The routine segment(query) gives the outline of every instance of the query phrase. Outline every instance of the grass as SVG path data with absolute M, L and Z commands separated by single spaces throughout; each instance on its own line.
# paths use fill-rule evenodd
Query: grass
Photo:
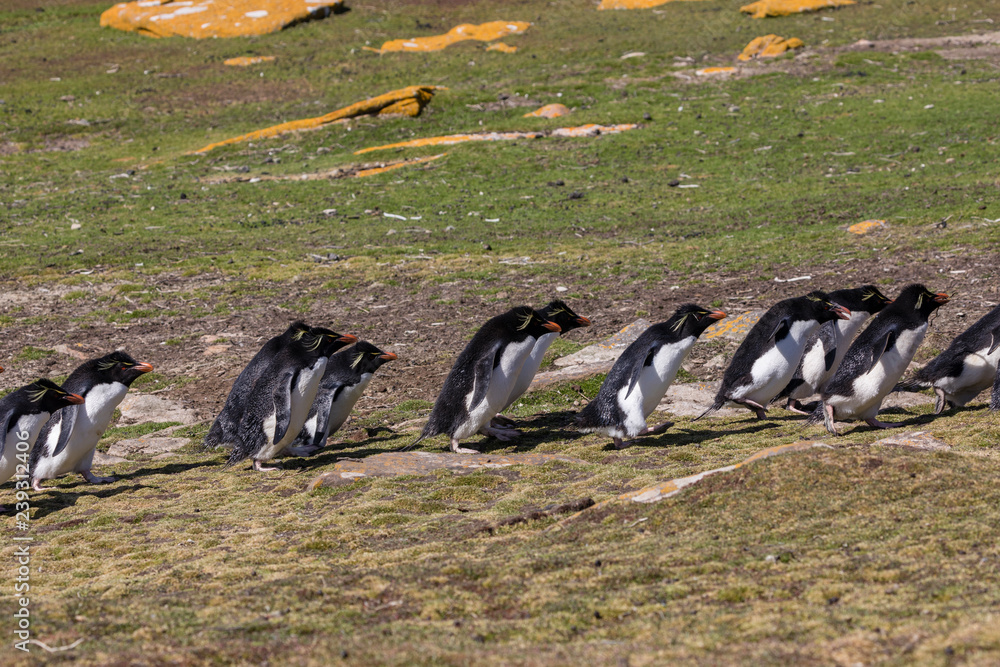
M 344 14 L 265 37 L 234 40 L 154 40 L 98 28 L 106 4 L 72 0 L 41 7 L 19 0 L 0 11 L 3 102 L 0 106 L 0 282 L 3 286 L 0 357 L 34 370 L 53 353 L 19 338 L 20 331 L 110 331 L 109 341 L 153 334 L 167 363 L 135 383 L 139 391 L 174 391 L 205 380 L 211 360 L 190 353 L 203 331 L 191 322 L 272 308 L 297 315 L 351 294 L 387 288 L 458 310 L 457 298 L 499 307 L 514 288 L 621 306 L 623 319 L 652 315 L 621 295 L 666 291 L 682 299 L 733 277 L 752 276 L 763 286 L 820 265 L 825 281 L 861 278 L 893 289 L 913 263 L 958 256 L 980 266 L 968 291 L 985 300 L 997 284 L 997 58 L 986 51 L 946 58 L 934 51 L 844 49 L 857 40 L 944 36 L 982 31 L 999 18 L 993 3 L 891 0 L 761 23 L 720 2 L 672 3 L 648 12 L 597 12 L 579 2 L 530 0 L 502 9 L 485 3 L 357 5 Z M 287 459 L 277 475 L 222 468 L 226 454 L 187 447 L 168 460 L 130 460 L 109 467 L 119 481 L 99 489 L 65 477 L 32 498 L 32 633 L 51 647 L 86 640 L 72 651 L 13 656 L 13 664 L 498 664 L 993 664 L 1000 655 L 997 611 L 998 423 L 980 402 L 933 419 L 929 404 L 907 409 L 908 430 L 926 430 L 953 446 L 948 452 L 919 452 L 873 444 L 882 434 L 851 426 L 827 448 L 769 459 L 714 477 L 656 505 L 613 503 L 582 512 L 509 523 L 508 519 L 584 498 L 600 501 L 662 481 L 736 463 L 764 447 L 826 435 L 779 410 L 761 425 L 742 416 L 678 422 L 668 433 L 624 452 L 568 428 L 574 412 L 600 386 L 601 375 L 527 394 L 511 409 L 526 435 L 490 455 L 534 451 L 571 457 L 542 465 L 363 479 L 307 492 L 309 482 L 343 456 L 362 458 L 410 443 L 433 395 L 373 407 L 347 428 L 338 447 L 307 460 Z M 633 123 L 641 128 L 610 136 L 455 145 L 440 160 L 362 179 L 219 182 L 220 176 L 286 176 L 441 152 L 430 148 L 353 155 L 355 150 L 408 139 L 467 131 L 547 130 L 566 125 Z M 418 83 L 444 86 L 420 118 L 365 118 L 319 130 L 190 155 L 208 143 L 287 120 L 319 115 L 372 95 Z M 371 54 L 360 47 L 498 18 L 533 21 L 513 56 L 462 43 L 439 54 Z M 696 67 L 728 64 L 751 38 L 771 31 L 804 39 L 812 53 L 755 67 L 753 77 L 694 79 Z M 526 119 L 522 113 L 557 100 L 575 109 L 563 120 Z M 167 426 L 141 423 L 106 432 L 101 447 Z M 246 69 L 222 67 L 224 57 L 276 54 L 274 64 Z M 889 221 L 885 232 L 855 237 L 844 228 L 870 217 Z M 42 314 L 28 307 L 41 289 L 57 294 L 57 306 Z M 557 339 L 546 362 L 581 348 L 573 340 Z M 200 443 L 207 423 L 173 431 Z M 917 361 L 949 342 L 930 336 Z M 885 275 L 858 276 L 858 267 L 879 263 Z M 705 342 L 714 355 L 732 349 L 727 341 Z M 429 452 L 446 446 L 439 437 L 421 444 Z

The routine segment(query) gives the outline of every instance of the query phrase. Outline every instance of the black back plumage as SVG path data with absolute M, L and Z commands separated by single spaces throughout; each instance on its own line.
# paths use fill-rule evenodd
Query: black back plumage
M 914 383 L 923 387 L 929 387 L 934 381 L 946 377 L 956 377 L 961 375 L 965 356 L 987 348 L 990 355 L 1000 346 L 1000 304 L 978 320 L 969 328 L 954 339 L 946 350 L 933 359 L 915 374 Z
M 822 324 L 808 339 L 804 349 L 804 355 L 789 383 L 773 400 L 789 397 L 794 390 L 803 384 L 802 362 L 815 345 L 821 345 L 825 352 L 824 360 L 827 373 L 832 368 L 836 357 L 836 349 L 839 343 L 836 332 L 836 320 L 830 320 Z M 836 290 L 828 293 L 829 300 L 844 307 L 853 313 L 866 312 L 873 315 L 881 311 L 891 300 L 887 297 L 874 285 L 865 285 L 858 288 Z
M 278 351 L 288 345 L 296 335 L 309 331 L 310 327 L 300 320 L 290 325 L 283 333 L 268 340 L 260 349 L 236 378 L 224 405 L 205 438 L 204 443 L 206 447 L 217 447 L 234 443 L 239 427 L 239 422 L 247 399 L 254 385 Z
M 268 444 L 262 423 L 272 414 L 276 415 L 276 423 L 273 444 L 281 441 L 289 427 L 290 409 L 290 391 L 296 384 L 302 371 L 313 366 L 322 357 L 332 354 L 337 343 L 334 337 L 309 330 L 296 332 L 288 343 L 276 351 L 262 370 L 258 379 L 250 390 L 244 402 L 235 444 L 228 460 L 227 466 L 253 456 Z
M 0 399 L 0 454 L 2 456 L 6 439 L 10 431 L 14 429 L 22 416 L 45 413 L 52 414 L 63 408 L 75 404 L 79 404 L 83 398 L 67 391 L 48 379 L 39 379 L 10 393 Z
M 143 374 L 153 369 L 150 365 L 138 362 L 128 354 L 122 351 L 116 351 L 99 358 L 89 360 L 78 366 L 62 384 L 62 389 L 70 393 L 78 395 L 86 399 L 90 390 L 99 385 L 120 383 L 128 387 Z M 51 430 L 56 426 L 62 424 L 60 436 L 55 448 L 52 452 L 44 452 L 48 455 L 57 455 L 64 449 L 70 438 L 77 414 L 83 407 L 79 405 L 73 405 L 56 412 L 42 428 L 38 437 L 38 442 L 45 442 Z M 32 469 L 43 454 L 43 447 L 36 447 L 32 449 L 31 459 Z
M 307 417 L 307 421 L 315 416 L 317 420 L 315 431 L 311 436 L 304 428 L 292 446 L 323 446 L 328 425 L 331 433 L 342 424 L 329 425 L 331 407 L 342 395 L 344 391 L 359 384 L 365 375 L 374 373 L 385 363 L 396 358 L 394 354 L 384 352 L 368 341 L 360 341 L 348 350 L 342 350 L 331 356 L 320 384 L 316 397 Z
M 920 284 L 912 284 L 905 287 L 896 299 L 877 314 L 866 329 L 859 334 L 846 353 L 842 363 L 822 394 L 823 398 L 833 395 L 851 395 L 853 380 L 871 370 L 885 352 L 893 348 L 899 335 L 905 331 L 915 329 L 928 322 L 929 317 L 941 304 L 936 295 Z
M 722 407 L 728 399 L 728 394 L 732 389 L 752 382 L 751 370 L 755 361 L 787 336 L 795 322 L 815 320 L 821 323 L 837 319 L 838 315 L 827 294 L 817 290 L 804 296 L 791 298 L 780 301 L 770 308 L 751 329 L 736 351 L 729 365 L 724 373 L 722 383 L 712 406 L 698 418 Z
M 618 402 L 618 392 L 625 386 L 634 387 L 643 369 L 653 363 L 654 357 L 663 346 L 681 341 L 691 336 L 697 337 L 719 319 L 711 317 L 713 311 L 694 304 L 686 304 L 679 307 L 667 321 L 649 326 L 618 358 L 594 398 L 576 415 L 575 424 L 581 428 L 609 427 L 621 424 L 627 419 Z
M 543 326 L 547 320 L 537 311 L 528 306 L 519 306 L 492 318 L 482 325 L 459 355 L 447 377 L 433 408 L 428 422 L 419 438 L 410 447 L 425 438 L 444 433 L 452 435 L 468 416 L 465 405 L 465 398 L 474 388 L 477 397 L 484 396 L 488 387 L 488 381 L 476 387 L 477 376 L 488 378 L 493 369 L 498 365 L 507 346 L 513 343 L 522 342 L 529 337 L 537 338 L 550 331 Z

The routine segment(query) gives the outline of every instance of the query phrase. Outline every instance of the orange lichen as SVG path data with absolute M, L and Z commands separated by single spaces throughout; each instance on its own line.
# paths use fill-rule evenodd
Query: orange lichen
M 738 68 L 732 67 L 708 67 L 697 70 L 695 74 L 699 76 L 720 75 L 728 75 L 736 72 Z
M 861 235 L 886 226 L 886 220 L 872 219 L 857 223 L 848 227 L 848 231 L 855 234 Z
M 135 31 L 150 37 L 181 36 L 195 38 L 235 37 L 268 34 L 302 21 L 326 16 L 340 8 L 344 0 L 141 0 L 115 5 L 101 14 L 100 25 L 126 31 Z
M 439 159 L 446 154 L 439 154 L 439 155 L 424 157 L 410 159 L 387 164 L 381 166 L 358 170 L 355 177 L 363 177 L 380 174 L 410 165 L 428 162 Z
M 602 0 L 598 8 L 599 10 L 618 9 L 643 9 L 655 7 L 676 0 Z
M 418 38 L 393 40 L 384 43 L 381 48 L 376 50 L 381 53 L 402 51 L 409 52 L 427 52 L 441 50 L 455 43 L 468 40 L 487 41 L 493 41 L 509 35 L 522 33 L 530 27 L 530 22 L 493 21 L 479 25 L 467 24 L 462 24 L 452 28 L 447 34 Z
M 740 12 L 749 13 L 754 18 L 784 16 L 796 13 L 815 11 L 826 8 L 843 6 L 855 4 L 855 0 L 758 0 L 758 1 L 740 8 Z
M 417 139 L 385 145 L 366 148 L 356 151 L 356 155 L 387 149 L 445 145 L 451 145 L 460 143 L 482 141 L 498 141 L 524 139 L 534 139 L 547 136 L 568 137 L 595 136 L 602 134 L 611 134 L 638 128 L 636 124 L 626 124 L 610 126 L 603 126 L 590 124 L 578 127 L 560 128 L 547 133 L 543 132 L 493 132 L 469 134 L 459 134 Z
M 266 138 L 280 135 L 288 132 L 317 129 L 327 124 L 363 115 L 405 114 L 411 116 L 417 116 L 433 97 L 434 91 L 443 88 L 438 86 L 411 86 L 358 102 L 320 117 L 288 122 L 211 144 L 193 152 L 205 153 L 223 145 Z
M 230 66 L 240 66 L 244 67 L 267 62 L 271 62 L 275 60 L 275 56 L 245 56 L 243 57 L 236 57 L 225 60 L 223 64 Z
M 759 320 L 762 314 L 762 311 L 750 311 L 716 323 L 707 328 L 700 338 L 705 339 L 711 339 L 724 336 L 732 338 L 740 337 L 748 332 Z
M 757 58 L 772 58 L 780 55 L 791 49 L 802 48 L 805 44 L 801 39 L 795 38 L 786 39 L 774 34 L 771 34 L 763 36 L 757 37 L 750 42 L 738 57 L 739 60 L 746 61 Z
M 496 42 L 498 43 L 491 44 L 485 49 L 488 51 L 496 51 L 506 53 L 515 53 L 518 49 L 518 47 L 509 45 L 502 42 Z
M 554 118 L 562 116 L 570 113 L 570 110 L 564 105 L 556 103 L 543 106 L 535 111 L 524 114 L 524 117 L 531 117 Z

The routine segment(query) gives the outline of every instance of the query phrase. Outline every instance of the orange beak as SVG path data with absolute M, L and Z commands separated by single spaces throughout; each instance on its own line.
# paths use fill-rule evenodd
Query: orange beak
M 359 340 L 356 336 L 349 334 L 344 334 L 339 337 L 336 341 L 347 344 L 351 344 L 355 343 Z
M 839 305 L 833 304 L 833 308 L 830 309 L 841 319 L 846 320 L 850 319 L 851 315 L 851 311 L 844 307 Z
M 948 294 L 944 293 L 938 293 L 933 297 L 934 301 L 940 304 L 944 304 L 949 302 L 950 298 Z
M 135 366 L 136 370 L 142 373 L 152 372 L 154 368 L 151 364 L 147 363 L 140 363 Z
M 726 313 L 720 310 L 715 310 L 708 314 L 711 319 L 720 320 L 728 316 Z
M 86 401 L 82 396 L 75 394 L 70 393 L 66 395 L 65 400 L 70 404 L 82 404 Z
M 379 355 L 379 359 L 380 358 L 387 361 L 396 360 L 398 356 L 394 353 L 388 352 L 390 353 L 386 353 Z
M 550 331 L 555 332 L 560 332 L 562 331 L 561 327 L 557 323 L 550 321 L 546 321 L 542 326 Z
M 576 318 L 577 323 L 581 326 L 589 326 L 591 325 L 591 321 L 587 318 L 583 316 L 577 316 L 577 320 Z

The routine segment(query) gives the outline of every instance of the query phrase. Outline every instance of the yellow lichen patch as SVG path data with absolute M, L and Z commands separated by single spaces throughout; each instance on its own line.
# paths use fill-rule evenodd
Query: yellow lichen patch
M 531 24 L 527 22 L 494 21 L 479 25 L 467 24 L 458 25 L 445 34 L 420 38 L 392 40 L 383 44 L 379 52 L 427 52 L 441 50 L 455 43 L 468 40 L 487 41 L 493 41 L 512 34 L 517 34 L 525 32 Z
M 546 105 L 532 112 L 524 114 L 524 117 L 531 117 L 554 118 L 562 116 L 570 113 L 570 110 L 564 105 L 558 103 Z
M 848 229 L 849 232 L 861 235 L 886 226 L 886 220 L 872 219 L 851 225 Z
M 342 5 L 343 0 L 141 0 L 115 5 L 101 14 L 100 25 L 126 31 L 135 31 L 150 37 L 181 36 L 195 38 L 235 37 L 267 34 L 301 21 L 327 16 Z
M 719 337 L 726 337 L 735 339 L 743 337 L 759 320 L 764 311 L 749 311 L 716 323 L 707 328 L 700 338 L 705 339 L 711 339 Z
M 700 69 L 695 72 L 697 76 L 726 75 L 732 74 L 736 72 L 738 68 L 732 67 L 709 67 Z
M 676 0 L 602 0 L 598 8 L 600 10 L 625 9 L 644 9 L 658 6 Z
M 266 62 L 271 62 L 275 60 L 275 56 L 246 56 L 242 57 L 236 57 L 225 60 L 223 64 L 229 66 L 239 66 L 243 67 L 250 66 Z
M 411 116 L 417 116 L 433 97 L 434 91 L 443 88 L 438 86 L 410 86 L 356 103 L 320 117 L 287 122 L 274 126 L 211 144 L 193 152 L 205 153 L 223 145 L 272 137 L 289 132 L 316 129 L 328 124 L 350 118 L 363 115 L 405 114 Z
M 763 36 L 757 37 L 750 42 L 738 57 L 739 60 L 746 61 L 757 58 L 770 58 L 778 56 L 791 49 L 802 48 L 805 44 L 801 39 L 795 38 L 786 39 L 774 34 L 771 34 Z
M 740 12 L 750 13 L 752 18 L 762 18 L 770 16 L 784 16 L 796 13 L 815 11 L 826 8 L 843 6 L 855 4 L 855 0 L 760 0 L 740 8 Z
M 518 47 L 509 45 L 502 42 L 496 42 L 498 43 L 491 44 L 485 49 L 488 51 L 496 51 L 504 53 L 515 53 L 518 49 Z
M 387 149 L 445 145 L 451 145 L 460 143 L 482 141 L 498 141 L 540 138 L 546 136 L 571 137 L 596 136 L 603 134 L 611 134 L 637 128 L 636 124 L 625 124 L 610 126 L 603 126 L 590 124 L 578 127 L 560 128 L 547 133 L 543 132 L 492 132 L 469 134 L 459 134 L 417 139 L 385 145 L 366 148 L 354 152 L 356 155 Z

